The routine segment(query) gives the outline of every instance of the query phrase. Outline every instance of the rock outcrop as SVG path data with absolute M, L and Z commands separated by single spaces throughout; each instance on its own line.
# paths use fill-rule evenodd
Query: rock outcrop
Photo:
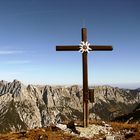
M 83 100 L 82 97 L 82 87 L 75 85 L 69 87 L 61 86 L 51 86 L 47 85 L 45 86 L 31 85 L 25 86 L 19 81 L 15 80 L 12 82 L 0 81 L 0 132 L 11 131 L 15 131 L 25 129 L 29 129 L 37 127 L 43 127 L 51 124 L 52 123 L 60 122 L 62 121 L 76 119 L 82 119 L 82 110 L 83 112 L 82 105 Z M 98 87 L 91 87 L 94 88 L 95 99 L 95 103 L 89 103 L 90 114 L 90 118 L 98 118 L 106 120 L 114 118 L 122 114 L 130 113 L 140 102 L 140 90 L 128 90 L 116 88 L 108 86 L 96 86 Z
M 136 124 L 140 123 L 140 104 L 138 104 L 135 109 L 131 112 L 126 114 L 120 115 L 122 116 L 117 116 L 113 121 L 123 122 L 130 123 L 138 123 Z

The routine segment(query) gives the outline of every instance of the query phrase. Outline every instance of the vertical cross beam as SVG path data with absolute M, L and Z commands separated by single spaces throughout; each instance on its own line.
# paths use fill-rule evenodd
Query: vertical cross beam
M 88 121 L 88 117 L 89 113 L 88 108 L 88 67 L 87 56 L 87 52 L 84 52 L 82 55 L 82 61 L 83 65 L 82 63 L 83 67 L 83 126 L 86 127 L 87 127 L 89 122 Z M 86 42 L 87 40 L 87 32 L 86 28 L 82 28 L 81 30 L 82 34 L 82 41 Z

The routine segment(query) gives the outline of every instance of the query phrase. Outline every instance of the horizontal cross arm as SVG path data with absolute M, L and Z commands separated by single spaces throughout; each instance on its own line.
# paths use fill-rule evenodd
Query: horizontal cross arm
M 56 51 L 78 51 L 80 49 L 78 45 L 76 46 L 77 45 L 74 46 L 70 45 L 68 46 L 56 46 Z
M 78 45 L 72 46 L 74 45 L 70 45 L 68 46 L 56 46 L 56 51 L 79 51 L 80 50 L 80 46 Z M 112 51 L 113 49 L 113 47 L 111 46 L 107 46 L 95 45 L 91 45 L 89 46 L 92 50 L 90 51 Z
M 92 50 L 93 51 L 112 51 L 113 49 L 113 47 L 111 46 L 107 46 L 95 45 L 91 45 L 89 46 Z

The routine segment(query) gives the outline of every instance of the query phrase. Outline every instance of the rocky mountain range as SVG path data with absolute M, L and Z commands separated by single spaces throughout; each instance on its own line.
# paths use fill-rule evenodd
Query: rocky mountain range
M 7 82 L 2 80 L 0 83 L 0 132 L 16 131 L 24 129 L 30 129 L 38 127 L 44 127 L 49 125 L 52 123 L 56 123 L 74 119 L 75 120 L 82 120 L 82 104 L 83 100 L 82 95 L 82 87 L 75 85 L 67 87 L 68 86 L 50 86 L 48 85 L 44 86 L 34 85 L 30 85 L 26 86 L 16 79 L 12 82 Z M 139 109 L 140 99 L 140 90 L 121 89 L 117 87 L 105 86 L 97 86 L 95 87 L 90 87 L 94 89 L 95 103 L 89 103 L 89 109 L 90 113 L 89 115 L 90 119 L 112 120 L 117 117 L 126 114 L 133 112 Z M 138 122 L 140 119 L 137 119 Z

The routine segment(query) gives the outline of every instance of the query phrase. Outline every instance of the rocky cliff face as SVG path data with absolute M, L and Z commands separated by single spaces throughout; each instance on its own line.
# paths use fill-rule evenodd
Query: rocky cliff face
M 20 81 L 15 80 L 11 82 L 0 81 L 0 132 L 9 131 L 14 131 L 24 129 L 29 129 L 37 127 L 43 127 L 48 125 L 51 123 L 67 120 L 74 119 L 82 119 L 82 88 L 76 85 L 70 87 L 58 86 L 53 87 L 51 86 L 36 86 L 32 85 L 24 86 Z M 111 119 L 119 115 L 128 113 L 132 111 L 139 104 L 140 100 L 140 90 L 126 90 L 112 87 L 108 86 L 97 86 L 99 87 L 94 87 L 95 103 L 89 103 L 90 114 L 90 118 L 92 118 Z
M 114 118 L 123 114 L 126 114 L 133 111 L 135 107 L 139 104 L 140 100 L 140 92 L 137 90 L 133 90 L 123 89 L 115 88 L 108 86 L 101 86 L 99 87 L 95 87 L 95 106 L 91 109 L 95 110 L 94 112 L 103 119 L 114 119 Z M 104 113 L 101 113 L 102 112 Z

